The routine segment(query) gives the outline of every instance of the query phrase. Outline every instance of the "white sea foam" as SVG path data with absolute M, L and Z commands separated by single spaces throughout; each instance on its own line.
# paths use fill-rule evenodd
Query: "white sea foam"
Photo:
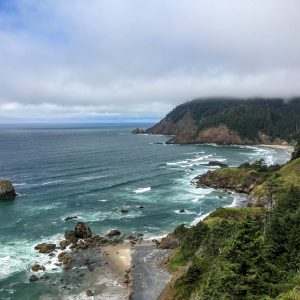
M 20 240 L 15 240 L 5 244 L 0 244 L 0 262 L 1 266 L 0 271 L 0 280 L 8 277 L 16 273 L 24 270 L 30 273 L 30 268 L 33 264 L 37 263 L 41 264 L 45 266 L 47 272 L 60 271 L 62 270 L 53 265 L 58 262 L 56 257 L 49 259 L 48 255 L 38 253 L 33 247 L 39 243 L 46 242 L 58 244 L 58 243 L 63 237 L 60 233 L 51 237 L 46 237 L 42 239 L 36 241 Z M 61 252 L 59 250 L 57 253 Z M 58 270 L 53 270 L 55 268 Z
M 144 188 L 140 188 L 133 190 L 134 193 L 139 194 L 151 191 L 151 187 L 146 187 Z
M 67 180 L 62 180 L 64 179 L 60 180 L 47 181 L 41 184 L 44 185 L 50 185 L 58 183 L 64 182 Z
M 202 215 L 201 214 L 196 218 L 192 221 L 191 225 L 194 226 L 199 223 L 199 222 L 204 220 L 211 212 L 211 211 L 207 213 Z

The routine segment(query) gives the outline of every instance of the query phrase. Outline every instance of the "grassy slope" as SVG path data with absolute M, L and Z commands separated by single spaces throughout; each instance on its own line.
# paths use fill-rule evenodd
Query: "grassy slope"
M 166 294 L 161 299 L 200 299 L 262 299 L 295 300 L 300 299 L 299 287 L 300 281 L 299 274 L 288 267 L 288 263 L 293 259 L 293 269 L 298 262 L 293 253 L 298 253 L 296 238 L 292 235 L 291 242 L 287 243 L 289 238 L 278 240 L 277 234 L 283 232 L 284 237 L 289 235 L 291 230 L 299 233 L 297 217 L 300 213 L 300 198 L 287 200 L 292 186 L 300 189 L 300 157 L 276 171 L 264 174 L 265 180 L 253 190 L 257 195 L 266 196 L 270 191 L 270 185 L 275 198 L 281 199 L 281 204 L 289 200 L 292 204 L 285 205 L 279 204 L 274 209 L 273 219 L 266 221 L 264 208 L 255 207 L 218 209 L 211 213 L 204 221 L 189 229 L 182 239 L 182 245 L 174 253 L 169 262 L 170 269 L 177 272 L 177 277 L 170 285 Z M 224 278 L 223 286 L 234 280 L 234 263 L 229 260 L 239 254 L 235 248 L 233 255 L 226 255 L 232 245 L 239 245 L 239 240 L 243 238 L 245 234 L 241 233 L 241 227 L 246 225 L 250 217 L 254 232 L 258 237 L 248 244 L 254 248 L 244 250 L 240 253 L 248 253 L 250 262 L 255 262 L 251 268 L 255 271 L 255 266 L 260 264 L 256 260 L 256 256 L 265 250 L 259 250 L 257 254 L 250 256 L 256 249 L 266 249 L 265 266 L 259 268 L 253 274 L 242 277 L 238 275 L 238 282 L 244 280 L 247 284 L 239 286 L 235 284 L 231 291 L 238 294 L 230 296 L 223 291 L 219 295 L 218 292 L 230 287 L 224 288 L 221 283 Z M 246 179 L 250 169 L 228 168 L 215 171 L 220 176 L 230 176 L 233 184 L 238 184 Z M 241 291 L 252 286 L 251 279 L 262 284 L 247 292 L 250 296 L 241 296 Z M 265 226 L 269 227 L 265 242 L 263 233 Z M 282 243 L 285 250 L 273 250 Z M 267 274 L 265 279 L 260 278 L 264 275 L 264 269 Z M 268 264 L 268 260 L 272 261 L 271 267 Z M 263 286 L 268 281 L 268 287 Z M 284 224 L 291 221 L 291 225 Z M 274 281 L 272 284 L 272 276 L 274 276 Z M 279 251 L 285 251 L 282 255 Z M 241 243 L 241 247 L 246 243 Z M 257 247 L 253 243 L 258 243 Z M 277 273 L 282 275 L 275 276 Z

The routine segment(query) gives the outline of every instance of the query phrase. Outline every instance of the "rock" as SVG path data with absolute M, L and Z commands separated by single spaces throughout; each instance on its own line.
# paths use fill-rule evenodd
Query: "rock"
M 86 290 L 86 296 L 90 297 L 95 295 L 94 294 L 91 290 L 90 290 Z
M 45 271 L 45 267 L 41 265 L 37 264 L 35 266 L 34 264 L 31 268 L 32 271 L 35 272 L 41 271 Z
M 78 219 L 78 217 L 76 216 L 69 216 L 65 218 L 64 221 L 70 221 L 68 220 Z
M 119 212 L 124 214 L 130 212 L 126 209 L 121 209 Z
M 121 232 L 118 230 L 114 229 L 110 231 L 106 236 L 110 238 L 113 237 L 121 235 Z
M 71 230 L 67 230 L 69 231 L 65 231 L 65 238 L 68 242 L 73 243 L 77 243 L 78 239 L 76 236 L 75 231 Z
M 87 238 L 92 237 L 92 233 L 90 227 L 89 227 L 83 222 L 78 222 L 75 228 L 75 236 L 78 238 Z
M 137 208 L 142 209 L 145 207 L 142 205 Z
M 15 190 L 12 184 L 9 180 L 0 180 L 0 200 L 13 200 L 16 196 Z
M 224 168 L 228 167 L 228 165 L 224 163 L 217 161 L 211 161 L 206 165 L 211 166 L 218 166 L 222 168 Z
M 185 210 L 184 209 L 180 209 L 179 212 L 180 213 L 185 213 Z
M 29 279 L 29 282 L 34 282 L 38 280 L 38 277 L 36 275 L 32 275 Z
M 60 248 L 61 250 L 65 250 L 67 246 L 68 246 L 72 243 L 68 240 L 63 240 L 61 241 L 60 242 Z
M 130 132 L 133 134 L 144 134 L 145 132 L 145 130 L 140 128 L 136 128 Z
M 37 245 L 33 248 L 36 250 L 39 250 L 40 253 L 49 253 L 53 252 L 56 248 L 56 244 L 52 244 L 42 243 Z

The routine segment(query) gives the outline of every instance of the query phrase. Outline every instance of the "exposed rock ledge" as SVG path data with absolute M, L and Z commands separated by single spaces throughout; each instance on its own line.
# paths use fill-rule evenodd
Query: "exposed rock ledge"
M 11 200 L 15 198 L 16 197 L 16 193 L 14 188 L 12 184 L 9 180 L 0 180 L 0 200 Z

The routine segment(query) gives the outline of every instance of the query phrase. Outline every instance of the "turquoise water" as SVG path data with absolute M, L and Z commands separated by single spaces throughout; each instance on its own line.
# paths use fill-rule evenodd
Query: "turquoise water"
M 26 128 L 6 126 L 0 130 L 0 177 L 12 180 L 20 197 L 13 201 L 1 201 L 0 206 L 0 226 L 1 230 L 0 241 L 0 299 L 38 299 L 34 291 L 39 288 L 39 284 L 29 285 L 30 267 L 36 261 L 43 261 L 50 272 L 60 272 L 52 269 L 45 258 L 32 249 L 38 242 L 49 241 L 57 242 L 63 235 L 64 231 L 73 227 L 77 220 L 65 222 L 64 218 L 74 215 L 88 224 L 94 233 L 103 234 L 113 227 L 127 233 L 142 233 L 148 238 L 165 234 L 181 223 L 191 224 L 210 211 L 220 206 L 234 205 L 236 196 L 209 189 L 197 189 L 189 182 L 196 176 L 213 168 L 199 165 L 216 159 L 234 167 L 245 161 L 253 161 L 263 156 L 268 163 L 285 162 L 289 157 L 287 153 L 281 151 L 248 147 L 219 147 L 215 145 L 164 145 L 169 137 L 148 135 L 131 135 L 130 130 L 137 125 L 113 126 L 66 125 L 62 126 L 30 126 Z M 128 214 L 118 213 L 121 208 L 128 209 Z M 181 208 L 186 210 L 185 214 L 178 213 Z M 145 209 L 138 209 L 141 204 Z

